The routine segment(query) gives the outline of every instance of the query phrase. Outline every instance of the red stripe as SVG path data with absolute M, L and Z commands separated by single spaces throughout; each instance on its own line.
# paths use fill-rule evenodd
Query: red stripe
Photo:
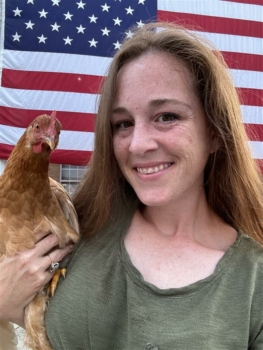
M 239 88 L 237 89 L 240 97 L 241 104 L 245 105 L 254 106 L 263 106 L 263 90 L 257 89 L 243 88 Z
M 69 164 L 74 165 L 78 165 L 82 166 L 87 165 L 89 161 L 92 154 L 92 152 L 90 151 L 80 151 L 60 150 L 55 150 L 52 154 L 50 159 L 51 163 Z
M 263 5 L 263 0 L 220 0 L 223 1 L 234 2 L 238 3 L 242 3 L 252 5 Z
M 78 151 L 60 150 L 56 150 L 52 153 L 51 158 L 51 163 L 67 164 L 78 165 L 87 165 L 88 162 L 92 154 L 92 152 L 88 151 Z M 0 159 L 8 159 L 9 156 L 14 147 L 15 146 L 12 146 L 0 143 Z
M 31 110 L 19 109 L 7 107 L 0 106 L 0 124 L 16 127 L 26 128 L 30 123 L 33 120 L 39 115 L 44 114 L 51 114 L 52 111 L 46 110 Z M 61 121 L 63 130 L 82 131 L 94 132 L 94 114 L 82 113 L 71 112 L 57 111 L 57 118 Z
M 256 162 L 261 172 L 262 174 L 263 172 L 263 160 L 259 159 L 255 159 Z
M 261 124 L 244 124 L 246 129 L 246 130 L 249 140 L 254 141 L 263 141 L 263 125 Z
M 29 90 L 63 91 L 81 93 L 98 93 L 98 92 L 102 77 L 94 76 L 82 75 L 77 78 L 75 74 L 54 73 L 32 72 L 7 69 L 3 69 L 2 80 L 2 86 L 8 88 L 24 89 Z M 263 55 L 257 55 L 240 53 L 230 52 L 222 52 L 225 60 L 229 67 L 233 69 L 238 69 L 254 71 L 263 71 Z M 79 84 L 76 83 L 76 79 L 80 79 Z
M 80 131 L 84 130 L 93 131 L 94 129 L 93 121 L 94 115 L 90 114 L 67 112 L 59 112 L 59 117 L 66 130 L 73 130 Z M 29 111 L 21 109 L 19 110 L 14 108 L 0 107 L 0 111 L 3 109 L 2 115 L 0 115 L 0 124 L 3 119 L 2 124 L 9 125 L 8 119 L 14 120 L 14 125 L 12 126 L 26 127 L 37 115 L 42 114 L 47 112 L 45 111 L 34 111 L 36 110 Z M 243 104 L 248 105 L 263 106 L 263 90 L 257 89 L 241 88 L 239 89 L 242 98 Z M 230 68 L 241 69 L 241 65 L 244 67 L 244 62 L 247 63 L 246 58 L 242 59 L 242 54 L 231 55 L 228 53 L 224 53 L 224 57 L 226 58 L 227 64 L 229 64 Z M 24 86 L 23 81 L 20 81 L 19 86 L 20 89 L 32 89 L 28 82 Z M 5 75 L 10 72 L 16 72 L 17 76 L 19 76 L 20 71 L 13 71 L 5 69 Z M 256 67 L 263 69 L 263 55 L 262 58 L 261 64 L 259 58 L 257 61 L 261 67 Z M 239 62 L 235 61 L 235 68 L 233 63 L 235 58 L 237 60 L 240 56 L 241 64 Z M 48 86 L 43 86 L 44 90 L 48 90 Z M 21 124 L 21 119 L 23 120 L 23 124 Z M 251 57 L 253 55 L 247 55 Z M 50 78 L 52 75 L 50 73 Z
M 32 90 L 38 90 L 61 91 L 66 92 L 89 93 L 97 93 L 99 89 L 101 82 L 102 78 L 100 76 L 75 74 L 65 73 L 43 72 L 12 70 L 4 68 L 2 71 L 2 87 L 12 88 Z
M 263 55 L 250 54 L 242 53 L 231 52 L 221 51 L 228 66 L 233 69 L 249 70 L 254 71 L 259 71 L 263 72 Z
M 262 38 L 263 32 L 263 22 L 252 21 L 236 19 L 220 17 L 200 15 L 188 13 L 181 13 L 165 11 L 161 11 L 159 10 L 157 15 L 158 17 L 158 21 L 178 22 L 191 29 L 194 30 L 225 34 L 231 34 L 235 35 L 255 37 Z

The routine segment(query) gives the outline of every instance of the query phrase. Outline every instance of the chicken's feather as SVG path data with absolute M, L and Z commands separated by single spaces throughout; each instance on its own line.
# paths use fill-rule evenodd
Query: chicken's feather
M 64 247 L 71 242 L 77 242 L 79 232 L 77 215 L 69 196 L 63 187 L 54 180 L 48 177 L 49 158 L 53 149 L 57 146 L 61 125 L 53 111 L 51 116 L 43 115 L 36 118 L 28 127 L 16 145 L 8 160 L 3 174 L 0 178 L 0 258 L 13 255 L 20 251 L 32 248 L 35 243 L 35 234 L 40 231 L 51 232 L 57 235 L 60 248 Z M 34 350 L 51 349 L 46 337 L 44 326 L 44 314 L 48 297 L 46 289 L 39 293 L 26 309 L 25 319 L 27 344 Z

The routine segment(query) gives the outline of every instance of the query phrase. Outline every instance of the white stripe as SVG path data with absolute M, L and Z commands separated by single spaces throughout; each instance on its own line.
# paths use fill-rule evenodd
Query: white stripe
M 213 0 L 157 0 L 157 6 L 158 10 L 160 10 L 172 12 L 187 13 L 210 16 L 238 19 L 246 20 L 263 22 L 262 13 L 262 6 L 258 5 L 249 4 L 235 3 L 225 1 Z
M 240 70 L 231 69 L 230 72 L 232 76 L 234 81 L 234 85 L 239 88 L 240 88 L 263 89 L 263 72 L 252 71 Z
M 242 105 L 241 108 L 242 113 L 243 117 L 243 122 L 249 124 L 263 124 L 263 107 L 255 106 L 250 106 Z
M 62 130 L 60 137 L 59 144 L 57 149 L 62 150 L 85 151 L 93 151 L 94 139 L 94 133 L 90 132 L 82 132 Z M 5 144 L 12 145 L 16 145 L 19 139 L 23 134 L 25 130 L 24 128 L 12 127 L 4 125 L 1 125 L 0 142 Z
M 74 93 L 68 92 L 56 92 L 48 91 L 28 90 L 12 89 L 0 87 L 0 105 L 3 106 L 17 108 L 39 110 L 52 110 L 73 112 L 92 113 L 96 113 L 96 100 L 99 96 L 95 94 Z
M 112 59 L 110 58 L 93 56 L 68 54 L 36 52 L 30 52 L 10 50 L 4 50 L 3 57 L 3 68 L 33 71 L 55 72 L 82 74 L 88 74 L 100 76 L 104 76 Z
M 218 50 L 222 51 L 242 53 L 253 54 L 263 55 L 263 39 L 259 38 L 243 36 L 226 34 L 212 33 L 207 32 L 193 31 L 198 35 L 202 36 L 211 42 Z
M 263 159 L 263 142 L 257 141 L 249 141 L 249 144 L 250 148 L 253 158 L 258 159 Z
M 75 55 L 54 53 L 28 52 L 8 50 L 4 50 L 3 59 L 3 68 L 31 71 L 36 71 L 66 73 L 82 74 L 102 76 L 106 75 L 108 67 L 112 59 L 107 58 L 83 55 Z M 220 51 L 235 52 L 242 53 L 263 55 L 263 39 L 243 36 L 222 34 L 216 33 L 198 32 L 194 32 L 212 42 L 215 47 Z

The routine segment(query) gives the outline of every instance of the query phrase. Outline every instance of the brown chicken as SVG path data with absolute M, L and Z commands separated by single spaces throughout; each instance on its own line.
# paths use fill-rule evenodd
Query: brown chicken
M 0 178 L 0 261 L 5 255 L 10 256 L 20 251 L 34 247 L 35 241 L 35 233 L 40 231 L 51 232 L 57 235 L 60 247 L 64 247 L 71 242 L 76 242 L 79 237 L 79 229 L 76 212 L 68 195 L 62 186 L 48 177 L 49 160 L 51 152 L 55 149 L 58 143 L 61 126 L 60 122 L 56 119 L 56 112 L 52 112 L 51 116 L 45 115 L 38 116 L 27 128 L 9 157 L 4 172 Z M 26 345 L 35 350 L 51 350 L 45 331 L 44 322 L 44 315 L 50 292 L 55 293 L 56 281 L 38 293 L 31 303 L 25 309 L 25 320 L 26 334 L 25 339 Z M 64 267 L 62 262 L 59 267 Z

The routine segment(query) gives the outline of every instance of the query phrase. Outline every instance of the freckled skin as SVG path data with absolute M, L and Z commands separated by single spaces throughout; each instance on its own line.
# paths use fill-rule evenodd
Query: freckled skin
M 114 152 L 121 170 L 126 179 L 132 186 L 142 203 L 151 206 L 169 206 L 182 198 L 187 199 L 191 202 L 194 192 L 198 197 L 200 188 L 203 184 L 204 169 L 209 155 L 215 148 L 215 141 L 209 132 L 204 111 L 194 89 L 191 73 L 183 62 L 165 53 L 155 53 L 143 55 L 125 64 L 118 73 L 117 92 L 112 114 L 113 138 Z M 162 164 L 171 166 L 157 176 L 143 176 L 136 171 L 136 167 L 147 168 L 153 168 Z

